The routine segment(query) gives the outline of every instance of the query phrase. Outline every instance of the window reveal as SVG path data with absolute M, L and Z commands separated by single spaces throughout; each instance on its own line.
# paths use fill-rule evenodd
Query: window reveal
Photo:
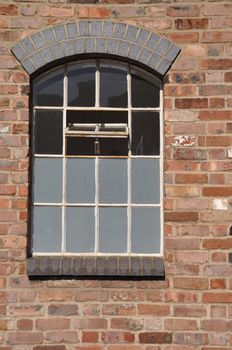
M 162 195 L 161 177 L 162 171 L 162 163 L 160 155 L 162 135 L 161 104 L 161 83 L 157 78 L 135 67 L 117 62 L 100 60 L 89 60 L 65 65 L 43 75 L 33 81 L 33 171 L 32 198 L 33 202 L 32 217 L 33 242 L 32 249 L 34 255 L 50 254 L 137 255 L 162 254 L 162 203 L 160 199 Z

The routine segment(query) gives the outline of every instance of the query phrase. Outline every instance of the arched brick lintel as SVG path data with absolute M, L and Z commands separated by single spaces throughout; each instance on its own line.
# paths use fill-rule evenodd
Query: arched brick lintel
M 29 75 L 34 73 L 51 62 L 74 55 L 87 54 L 107 54 L 117 56 L 126 59 L 134 60 L 146 66 L 155 71 L 162 76 L 164 76 L 176 58 L 180 51 L 178 47 L 165 38 L 160 36 L 153 32 L 134 26 L 116 22 L 97 20 L 82 20 L 71 22 L 50 27 L 30 35 L 23 39 L 12 48 L 13 53 L 20 62 Z

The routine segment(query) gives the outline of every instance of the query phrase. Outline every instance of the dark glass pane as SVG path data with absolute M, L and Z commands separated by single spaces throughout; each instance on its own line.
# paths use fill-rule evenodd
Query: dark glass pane
M 104 156 L 128 156 L 128 139 L 126 138 L 120 139 L 122 138 L 98 138 L 98 143 L 96 146 L 96 139 L 93 137 L 67 137 L 67 155 L 82 155 L 97 156 L 95 155 Z
M 127 73 L 125 69 L 115 66 L 111 64 L 102 64 L 100 67 L 100 106 L 109 107 L 127 107 Z
M 132 72 L 131 77 L 131 89 L 132 107 L 159 107 L 160 99 L 160 89 L 161 88 L 157 87 L 157 82 L 149 75 L 144 73 L 142 74 L 136 72 Z
M 62 112 L 60 111 L 43 110 L 39 110 L 35 112 L 34 131 L 34 153 L 43 154 L 62 154 L 62 145 L 63 123 Z
M 95 65 L 91 64 L 83 66 L 79 64 L 74 65 L 70 67 L 68 73 L 68 106 L 82 106 L 86 107 L 95 105 L 95 73 L 96 69 Z
M 100 139 L 100 155 L 107 156 L 127 156 L 128 154 L 128 139 L 126 138 L 104 138 Z
M 132 155 L 159 155 L 160 151 L 160 130 L 159 113 L 150 112 L 146 112 L 136 112 L 132 113 Z
M 127 123 L 128 119 L 128 116 L 127 112 L 119 111 L 67 111 L 67 127 L 69 123 Z
M 63 69 L 59 69 L 46 74 L 41 77 L 37 79 L 33 82 L 33 101 L 34 105 L 43 106 L 62 106 L 63 104 Z

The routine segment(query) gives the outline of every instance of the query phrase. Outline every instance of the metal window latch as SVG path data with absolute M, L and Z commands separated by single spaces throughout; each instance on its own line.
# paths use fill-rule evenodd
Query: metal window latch
M 94 149 L 95 155 L 100 155 L 100 146 L 99 141 L 97 138 L 94 143 Z

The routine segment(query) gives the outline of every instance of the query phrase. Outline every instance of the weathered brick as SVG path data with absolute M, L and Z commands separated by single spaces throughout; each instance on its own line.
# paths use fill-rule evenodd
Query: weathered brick
M 139 334 L 139 342 L 145 344 L 161 344 L 172 343 L 172 333 L 164 332 L 145 332 Z

